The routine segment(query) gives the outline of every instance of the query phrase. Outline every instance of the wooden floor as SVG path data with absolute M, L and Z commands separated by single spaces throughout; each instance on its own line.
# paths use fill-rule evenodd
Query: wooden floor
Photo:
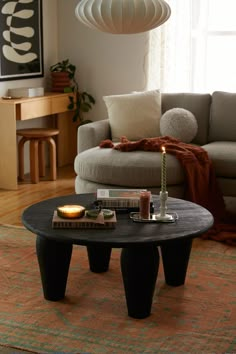
M 58 175 L 56 181 L 50 181 L 45 179 L 41 181 L 37 184 L 31 184 L 28 176 L 24 182 L 19 183 L 18 190 L 12 191 L 0 190 L 0 224 L 9 224 L 18 226 L 22 226 L 21 219 L 21 215 L 23 210 L 30 205 L 45 199 L 63 195 L 75 193 L 74 183 L 75 181 L 75 175 L 74 170 L 72 165 L 58 169 Z

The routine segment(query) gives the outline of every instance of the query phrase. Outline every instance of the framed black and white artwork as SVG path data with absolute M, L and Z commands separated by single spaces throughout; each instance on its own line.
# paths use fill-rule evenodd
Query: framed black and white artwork
M 0 0 L 0 81 L 23 79 L 38 77 L 43 77 L 43 40 L 42 17 L 42 0 Z

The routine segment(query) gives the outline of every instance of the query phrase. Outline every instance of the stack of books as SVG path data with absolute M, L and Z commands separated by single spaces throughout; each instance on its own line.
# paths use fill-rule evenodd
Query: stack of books
M 117 211 L 127 211 L 125 212 L 139 211 L 140 192 L 145 190 L 143 189 L 97 189 L 97 192 L 96 203 L 101 205 L 104 208 L 108 208 L 113 209 Z M 151 197 L 151 200 L 150 211 L 153 212 L 153 202 Z

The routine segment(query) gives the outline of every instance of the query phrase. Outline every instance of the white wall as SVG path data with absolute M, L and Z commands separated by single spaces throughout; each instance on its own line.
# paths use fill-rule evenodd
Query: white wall
M 75 16 L 75 10 L 78 0 L 58 0 L 58 19 L 59 27 L 58 31 L 59 35 L 59 52 L 58 52 L 60 60 L 68 58 L 77 68 L 77 77 L 79 84 L 81 90 L 86 90 L 94 96 L 96 100 L 96 104 L 88 116 L 94 120 L 99 120 L 107 117 L 106 109 L 101 96 L 107 95 L 127 93 L 136 90 L 144 90 L 146 83 L 144 68 L 147 51 L 148 41 L 148 37 L 147 33 L 131 35 L 117 35 L 109 34 L 93 30 L 80 23 Z

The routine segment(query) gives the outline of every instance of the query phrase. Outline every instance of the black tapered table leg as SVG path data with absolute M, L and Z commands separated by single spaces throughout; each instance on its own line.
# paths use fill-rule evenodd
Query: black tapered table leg
M 45 299 L 52 301 L 57 301 L 64 298 L 65 294 L 68 274 L 72 251 L 72 244 L 69 244 L 61 242 L 53 241 L 43 237 L 37 236 L 36 243 L 36 249 L 41 277 L 42 285 Z
M 187 240 L 174 241 L 161 245 L 161 249 L 164 271 L 166 284 L 173 286 L 179 286 L 184 284 L 186 276 L 188 264 L 192 246 L 192 239 L 185 239 Z
M 108 271 L 111 254 L 112 248 L 108 246 L 102 245 L 90 245 L 92 246 L 87 246 L 87 251 L 90 269 L 92 272 L 99 273 L 100 273 Z
M 124 248 L 121 253 L 121 270 L 123 278 L 128 314 L 131 317 L 141 319 L 149 316 L 151 312 L 153 297 L 159 266 L 159 254 L 156 246 L 147 246 L 143 245 L 142 247 Z

